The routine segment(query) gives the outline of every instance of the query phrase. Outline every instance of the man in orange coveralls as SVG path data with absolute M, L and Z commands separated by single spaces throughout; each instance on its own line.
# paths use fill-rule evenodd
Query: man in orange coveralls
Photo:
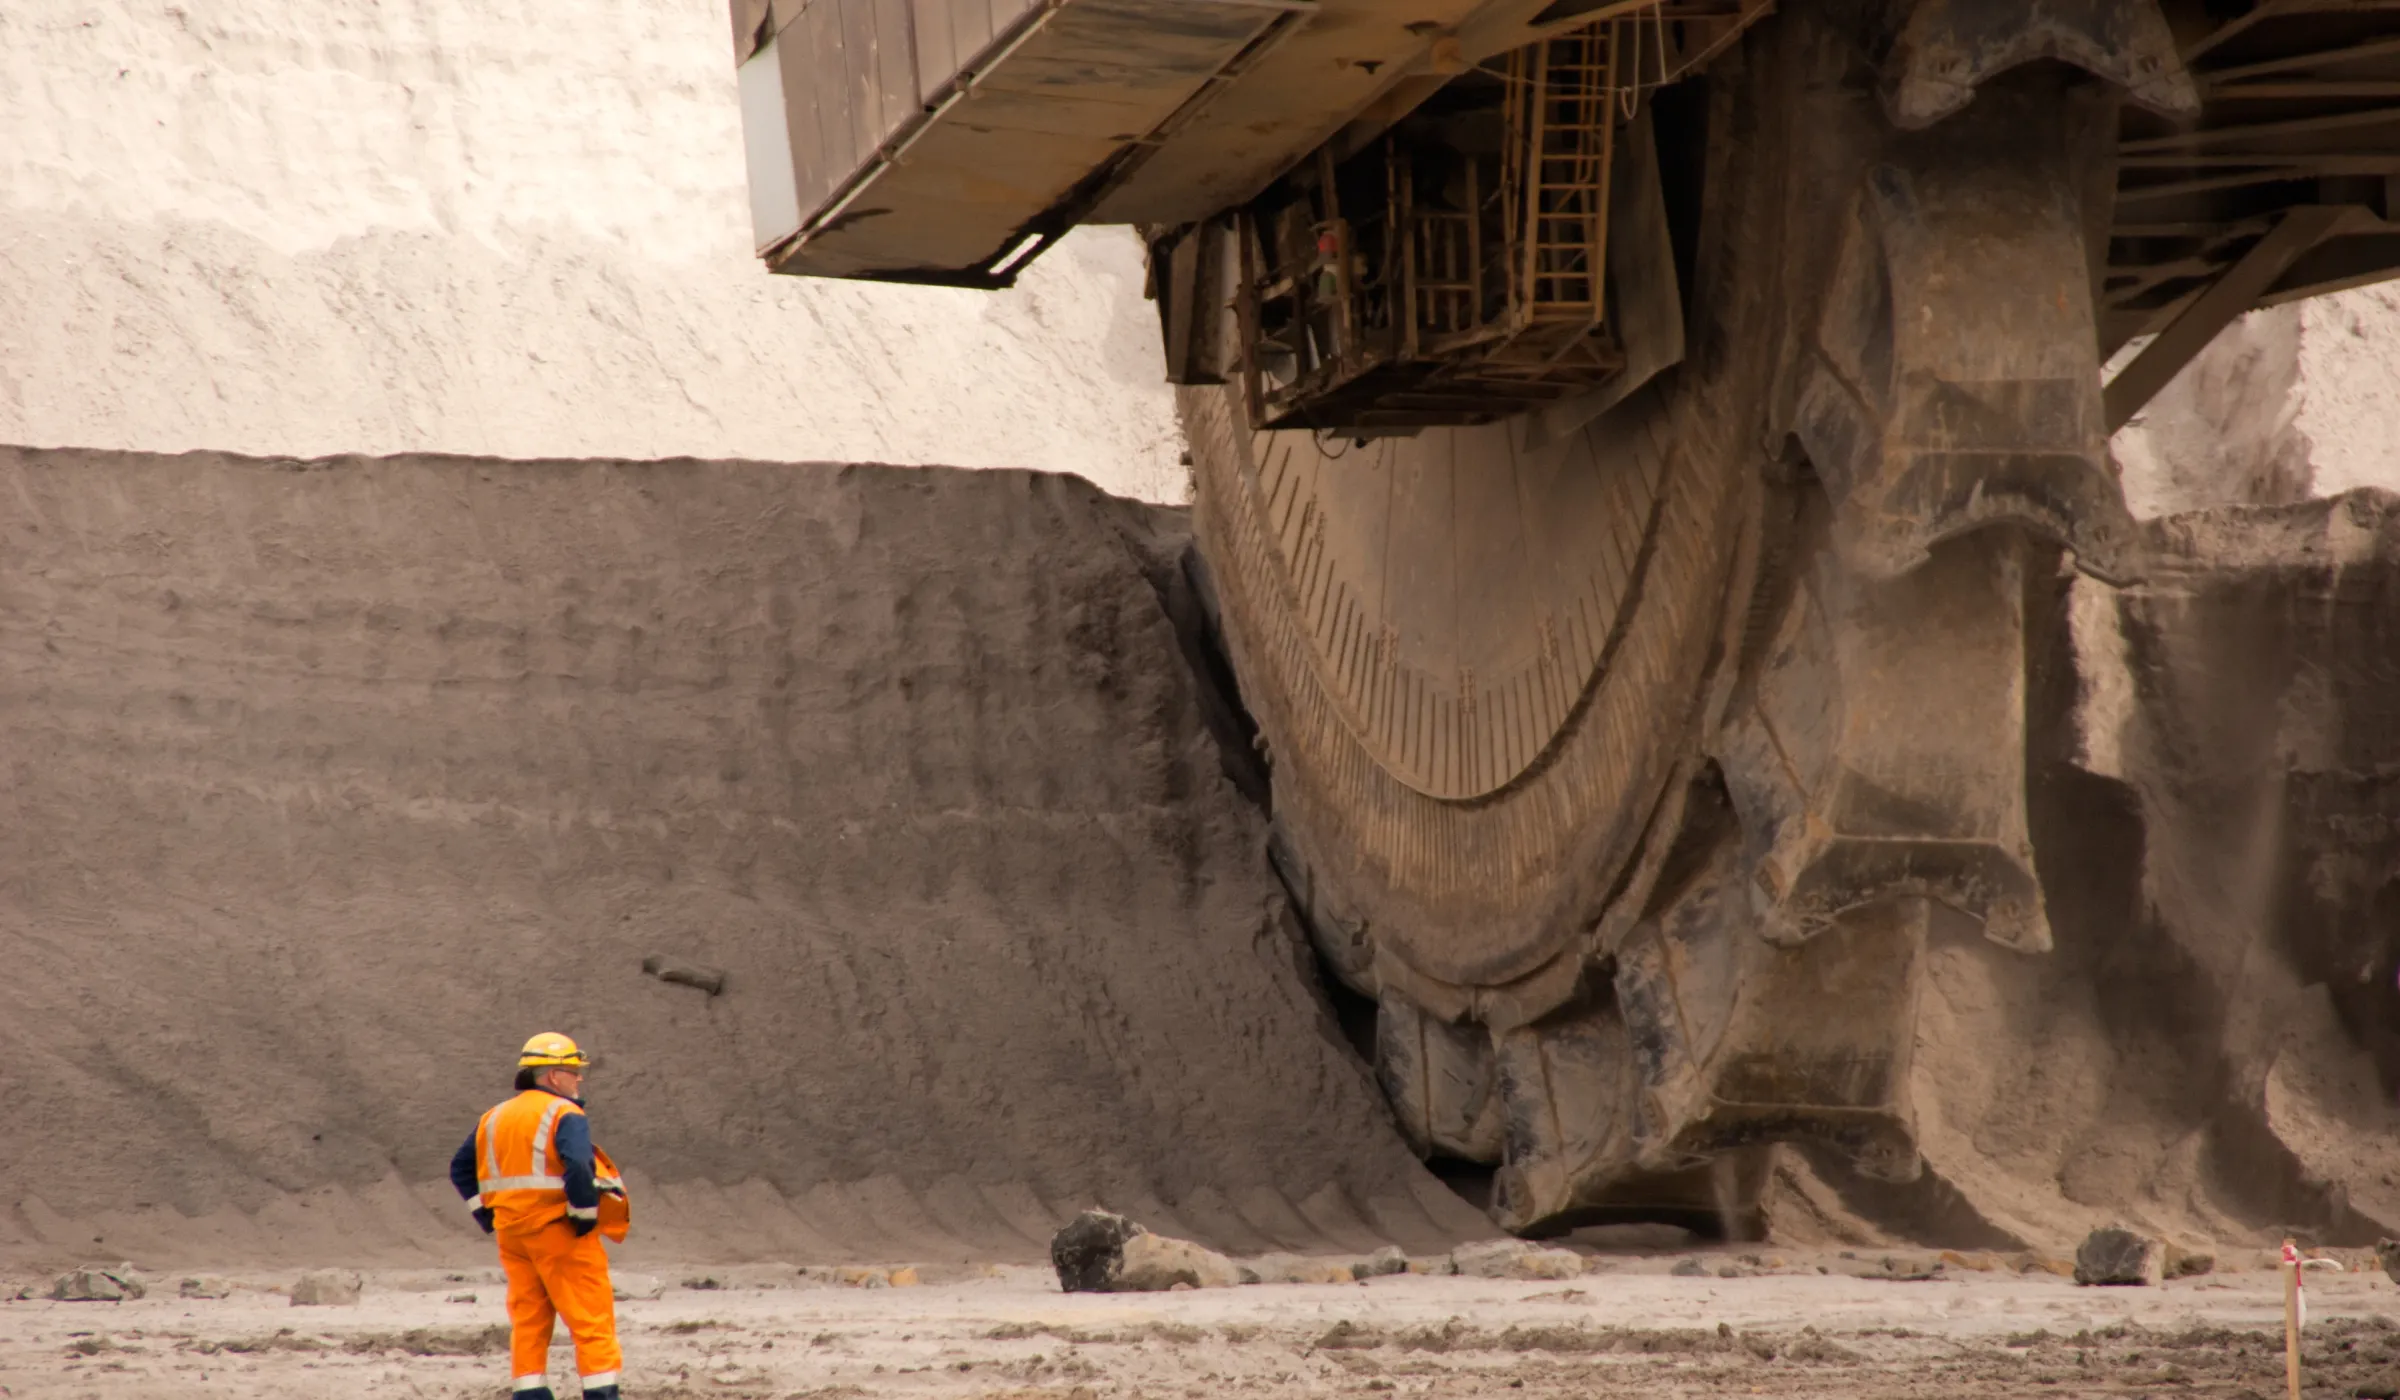
M 484 1231 L 495 1235 L 507 1282 L 514 1400 L 555 1400 L 546 1377 L 554 1320 L 563 1317 L 573 1337 L 585 1400 L 619 1400 L 621 1353 L 614 1324 L 613 1291 L 602 1236 L 622 1240 L 626 1225 L 625 1194 L 612 1162 L 594 1146 L 580 1097 L 588 1059 L 568 1036 L 547 1032 L 530 1038 L 521 1051 L 514 1096 L 484 1114 L 451 1163 L 451 1179 Z

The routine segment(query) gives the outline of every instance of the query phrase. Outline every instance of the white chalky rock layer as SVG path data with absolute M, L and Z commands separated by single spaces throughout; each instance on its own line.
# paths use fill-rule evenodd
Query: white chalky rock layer
M 0 443 L 299 455 L 435 451 L 490 455 L 867 460 L 1071 470 L 1116 493 L 1173 503 L 1189 493 L 1137 242 L 1123 229 L 1083 231 L 1054 250 L 1009 294 L 770 278 L 752 256 L 730 46 L 721 0 L 329 0 L 297 7 L 271 1 L 36 0 L 0 8 Z

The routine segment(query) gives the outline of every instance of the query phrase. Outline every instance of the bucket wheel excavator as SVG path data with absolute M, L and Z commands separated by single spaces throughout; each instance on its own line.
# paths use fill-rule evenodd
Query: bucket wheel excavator
M 1404 1133 L 1425 1156 L 1487 1167 L 1493 1217 L 1526 1234 L 1629 1213 L 1704 1209 L 1747 1231 L 1773 1142 L 1809 1140 L 1893 1181 L 1919 1171 L 1907 1086 L 1927 937 L 1978 936 L 2018 957 L 2050 943 L 2026 820 L 2028 589 L 2068 568 L 2120 582 L 2144 569 L 2106 440 L 2220 328 L 2248 309 L 2392 276 L 2400 251 L 2400 5 L 2388 0 L 1621 0 L 733 0 L 757 249 L 778 273 L 998 288 L 1075 223 L 1137 226 L 1194 460 L 1195 533 L 1220 632 L 1272 769 L 1273 855 L 1329 973 L 1372 1009 L 1371 1060 Z

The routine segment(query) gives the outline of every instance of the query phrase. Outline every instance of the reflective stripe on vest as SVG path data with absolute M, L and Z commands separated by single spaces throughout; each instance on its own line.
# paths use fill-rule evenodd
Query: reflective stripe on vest
M 553 1098 L 551 1103 L 546 1107 L 532 1142 L 529 1161 L 534 1173 L 541 1173 L 550 1166 L 552 1133 L 559 1115 L 566 1106 L 566 1100 Z M 563 1171 L 563 1160 L 558 1165 L 558 1170 Z M 563 1177 L 558 1186 L 563 1192 Z
M 495 1178 L 479 1181 L 479 1191 L 484 1194 L 515 1190 L 539 1190 L 556 1189 L 563 1192 L 565 1183 L 563 1176 L 548 1175 Z

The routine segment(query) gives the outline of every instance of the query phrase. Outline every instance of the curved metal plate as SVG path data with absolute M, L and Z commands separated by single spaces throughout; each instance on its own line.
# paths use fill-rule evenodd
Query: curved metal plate
M 1625 611 L 1639 588 L 1658 509 L 1665 455 L 1645 416 L 1603 423 L 1551 446 L 1525 449 L 1509 425 L 1434 430 L 1417 437 L 1324 445 L 1305 432 L 1254 432 L 1242 481 L 1265 523 L 1313 664 L 1348 727 L 1385 770 L 1419 793 L 1456 801 L 1489 795 L 1524 774 L 1556 738 L 1622 634 Z

